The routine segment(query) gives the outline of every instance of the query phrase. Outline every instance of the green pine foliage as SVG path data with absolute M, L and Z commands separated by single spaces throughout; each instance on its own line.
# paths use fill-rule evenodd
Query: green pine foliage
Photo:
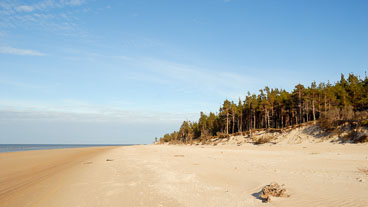
M 204 143 L 209 139 L 216 137 L 227 137 L 231 134 L 241 134 L 252 130 L 261 129 L 281 129 L 312 121 L 319 121 L 320 126 L 324 129 L 328 130 L 336 128 L 340 124 L 344 122 L 356 122 L 362 126 L 367 125 L 368 111 L 368 79 L 366 75 L 363 79 L 351 73 L 346 78 L 342 73 L 340 81 L 333 84 L 329 83 L 319 83 L 313 82 L 310 86 L 306 87 L 301 84 L 296 85 L 293 91 L 289 92 L 281 89 L 270 89 L 269 87 L 259 90 L 259 94 L 252 94 L 248 92 L 244 100 L 239 99 L 238 104 L 228 100 L 225 100 L 217 113 L 212 113 L 206 114 L 201 111 L 199 120 L 196 122 L 184 121 L 179 130 L 163 136 L 160 140 L 161 143 L 165 142 L 178 143 L 191 143 L 195 140 L 198 139 Z

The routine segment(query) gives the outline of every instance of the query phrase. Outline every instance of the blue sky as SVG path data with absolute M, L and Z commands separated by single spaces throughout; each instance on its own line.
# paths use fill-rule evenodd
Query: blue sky
M 197 120 L 200 111 L 217 111 L 223 100 L 227 98 L 233 100 L 244 97 L 247 91 L 256 92 L 265 85 L 290 90 L 298 83 L 308 85 L 313 81 L 337 81 L 341 73 L 353 72 L 362 76 L 368 67 L 368 1 L 339 1 L 335 0 L 277 1 L 261 0 L 257 1 L 233 0 L 183 1 L 175 0 L 159 1 L 121 0 L 117 1 L 83 0 L 46 0 L 34 1 L 0 0 L 0 132 L 0 143 L 151 143 L 154 137 L 178 128 L 183 120 Z

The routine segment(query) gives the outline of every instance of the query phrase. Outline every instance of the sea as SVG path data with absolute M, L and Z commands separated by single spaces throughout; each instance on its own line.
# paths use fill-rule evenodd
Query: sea
M 109 145 L 109 144 L 104 145 L 90 144 L 87 145 L 83 144 L 0 144 L 0 153 L 7 152 L 27 151 L 38 150 L 45 150 L 56 149 L 75 148 L 95 147 L 112 146 L 128 146 L 132 144 Z

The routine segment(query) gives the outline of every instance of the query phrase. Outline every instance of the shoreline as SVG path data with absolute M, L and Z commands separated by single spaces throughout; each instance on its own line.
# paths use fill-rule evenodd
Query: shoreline
M 98 147 L 114 147 L 125 146 L 129 146 L 138 145 L 136 144 L 0 144 L 0 153 L 16 152 L 31 151 L 47 150 L 62 149 L 72 149 L 79 148 Z

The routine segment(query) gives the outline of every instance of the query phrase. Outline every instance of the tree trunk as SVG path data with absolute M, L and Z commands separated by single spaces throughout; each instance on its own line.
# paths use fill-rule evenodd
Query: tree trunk
M 228 134 L 229 130 L 229 114 L 227 110 L 226 119 L 227 119 L 226 124 L 226 134 Z
M 327 101 L 326 98 L 327 100 L 326 94 L 325 92 L 324 97 L 324 112 L 326 112 L 327 108 Z
M 275 117 L 274 112 L 274 107 L 272 103 L 271 108 L 271 116 L 273 120 L 272 119 L 273 124 L 273 128 L 276 128 L 276 121 L 274 117 Z
M 238 131 L 242 132 L 242 118 L 243 114 L 241 111 L 240 118 L 240 126 Z
M 255 108 L 254 111 L 254 115 L 253 113 L 254 118 L 253 123 L 254 127 L 253 127 L 255 130 L 256 126 L 256 117 Z
M 301 95 L 301 91 L 300 88 L 298 92 L 299 104 L 298 103 L 299 111 L 299 122 L 303 121 L 302 120 L 301 118 L 302 116 L 302 110 Z
M 240 116 L 238 116 L 237 127 L 239 133 L 240 125 Z
M 306 122 L 310 121 L 309 120 L 309 105 L 307 101 L 306 103 Z
M 250 131 L 252 129 L 253 123 L 253 118 L 252 120 L 251 113 L 249 117 L 250 123 L 249 124 L 251 125 L 248 125 Z
M 232 115 L 233 119 L 233 124 L 232 129 L 232 133 L 234 133 L 235 129 L 235 114 L 233 110 L 233 117 Z
M 321 113 L 321 97 L 319 93 L 318 98 L 318 107 L 319 117 Z
M 284 127 L 283 120 L 283 110 L 281 107 L 281 125 L 280 123 L 281 129 Z
M 295 124 L 297 125 L 299 123 L 298 118 L 298 114 L 295 110 L 294 114 L 295 112 Z
M 270 114 L 268 110 L 267 112 L 267 119 L 268 117 L 267 121 L 268 123 L 267 124 L 267 128 L 270 128 Z
M 317 120 L 316 119 L 315 112 L 315 108 L 314 97 L 313 95 L 312 103 L 313 117 L 313 121 Z
M 267 125 L 267 112 L 268 114 L 267 109 L 265 109 L 264 116 L 264 128 L 268 128 Z

